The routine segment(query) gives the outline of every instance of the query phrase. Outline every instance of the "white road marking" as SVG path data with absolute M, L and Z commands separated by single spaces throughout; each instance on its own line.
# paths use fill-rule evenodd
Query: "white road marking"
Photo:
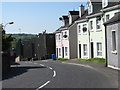
M 41 66 L 45 66 L 46 65 L 40 64 Z
M 54 75 L 53 73 L 53 77 L 57 76 L 56 75 L 56 71 L 53 71 Z
M 49 67 L 49 69 L 53 70 L 53 68 Z
M 73 63 L 61 62 L 67 64 L 76 65 L 88 68 L 94 69 L 94 68 L 88 65 L 79 64 Z
M 42 88 L 48 84 L 49 83 L 51 82 L 49 81 L 46 82 L 46 83 L 36 89 L 37 90 L 38 90 Z

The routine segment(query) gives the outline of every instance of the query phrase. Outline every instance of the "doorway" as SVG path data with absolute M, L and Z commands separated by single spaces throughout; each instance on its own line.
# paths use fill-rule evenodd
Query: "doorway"
M 91 58 L 94 58 L 94 51 L 93 42 L 91 42 Z

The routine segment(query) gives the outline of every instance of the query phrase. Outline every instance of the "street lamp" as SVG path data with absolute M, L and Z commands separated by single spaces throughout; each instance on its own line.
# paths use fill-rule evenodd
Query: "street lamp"
M 5 31 L 5 28 L 8 24 L 13 24 L 15 22 L 10 22 L 6 23 L 3 27 L 5 27 L 3 28 Z

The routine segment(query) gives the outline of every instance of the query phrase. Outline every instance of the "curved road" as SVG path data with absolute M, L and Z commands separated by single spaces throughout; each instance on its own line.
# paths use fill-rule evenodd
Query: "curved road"
M 117 88 L 118 86 L 118 73 L 116 70 L 112 70 L 104 67 L 105 68 L 101 67 L 97 68 L 98 67 L 92 67 L 88 65 L 80 64 L 76 62 L 76 63 L 71 62 L 67 61 L 68 62 L 57 61 L 46 60 L 42 61 L 32 61 L 34 62 L 26 61 L 20 62 L 20 65 L 13 65 L 12 68 L 11 72 L 3 77 L 3 88 L 31 88 L 34 90 L 38 90 L 41 88 Z

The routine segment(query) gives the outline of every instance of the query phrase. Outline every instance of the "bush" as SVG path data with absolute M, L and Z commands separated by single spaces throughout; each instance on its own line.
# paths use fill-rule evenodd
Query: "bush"
M 96 62 L 105 63 L 107 61 L 103 58 L 92 58 L 90 59 L 77 59 L 75 60 L 82 61 L 87 61 Z
M 66 58 L 57 58 L 57 60 L 61 60 L 64 61 L 69 59 Z

